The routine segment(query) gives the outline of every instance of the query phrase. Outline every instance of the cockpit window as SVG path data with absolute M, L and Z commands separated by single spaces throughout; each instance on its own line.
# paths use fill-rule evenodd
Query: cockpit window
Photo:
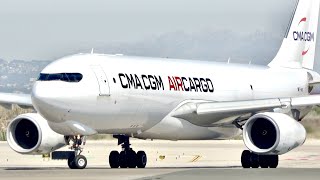
M 83 77 L 83 75 L 79 73 L 60 73 L 50 74 L 40 73 L 40 75 L 38 79 L 38 81 L 57 81 L 74 82 L 80 82 Z

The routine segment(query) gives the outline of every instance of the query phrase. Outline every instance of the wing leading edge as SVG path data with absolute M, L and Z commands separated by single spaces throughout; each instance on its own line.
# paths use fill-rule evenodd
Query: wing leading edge
M 237 101 L 221 102 L 211 102 L 195 101 L 191 100 L 181 104 L 171 113 L 172 117 L 180 118 L 188 121 L 193 124 L 200 126 L 214 127 L 215 126 L 228 126 L 232 125 L 236 122 L 246 121 L 248 119 L 254 114 L 261 112 L 272 112 L 276 110 L 288 110 L 299 109 L 316 105 L 320 105 L 320 95 L 314 95 L 310 96 L 289 98 L 262 99 L 262 100 Z
M 6 93 L 0 93 L 0 105 L 6 108 L 11 108 L 12 105 L 15 104 L 22 108 L 33 108 L 32 102 L 31 99 L 31 95 L 29 94 L 24 94 Z

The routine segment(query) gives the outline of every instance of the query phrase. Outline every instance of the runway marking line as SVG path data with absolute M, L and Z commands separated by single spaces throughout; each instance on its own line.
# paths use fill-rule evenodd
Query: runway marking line
M 190 162 L 194 162 L 198 161 L 201 157 L 200 155 L 196 155 Z

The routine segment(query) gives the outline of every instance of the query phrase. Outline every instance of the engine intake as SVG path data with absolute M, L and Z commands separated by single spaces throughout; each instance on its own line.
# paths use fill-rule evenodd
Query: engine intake
M 39 132 L 35 124 L 31 121 L 27 119 L 22 119 L 18 122 L 17 122 L 14 134 L 15 134 L 15 138 L 17 142 L 18 145 L 25 149 L 30 149 L 36 146 L 38 142 L 39 138 Z
M 261 149 L 266 149 L 270 148 L 276 143 L 277 137 L 277 127 L 270 121 L 266 119 L 261 118 L 257 118 L 253 123 L 252 121 L 251 131 L 251 135 L 252 143 L 256 146 Z
M 21 114 L 11 121 L 7 129 L 7 141 L 10 147 L 17 152 L 23 154 L 42 154 L 51 152 L 66 145 L 64 136 L 53 131 L 49 126 L 46 120 L 40 115 L 36 113 L 30 113 L 26 114 Z
M 243 132 L 243 138 L 244 142 L 248 149 L 258 154 L 274 154 L 278 155 L 283 154 L 303 144 L 306 138 L 306 131 L 304 127 L 298 122 L 289 116 L 285 114 L 279 113 L 274 113 L 269 112 L 265 113 L 260 113 L 253 116 L 248 120 L 244 127 Z

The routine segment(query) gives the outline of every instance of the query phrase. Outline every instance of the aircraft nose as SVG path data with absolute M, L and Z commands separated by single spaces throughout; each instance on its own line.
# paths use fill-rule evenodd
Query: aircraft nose
M 35 83 L 32 90 L 31 97 L 33 105 L 37 112 L 41 114 L 43 117 L 49 121 L 56 122 L 61 122 L 61 118 L 60 117 L 62 112 L 57 104 L 56 99 L 57 101 L 56 94 L 55 92 L 54 94 L 54 88 L 50 88 L 48 84 L 43 84 L 43 82 L 35 82 Z
M 32 101 L 35 106 L 40 106 L 46 102 L 49 97 L 50 96 L 48 96 L 50 92 L 48 92 L 49 87 L 48 89 L 45 85 L 44 85 L 38 82 L 35 82 L 35 84 L 33 86 L 31 95 Z

